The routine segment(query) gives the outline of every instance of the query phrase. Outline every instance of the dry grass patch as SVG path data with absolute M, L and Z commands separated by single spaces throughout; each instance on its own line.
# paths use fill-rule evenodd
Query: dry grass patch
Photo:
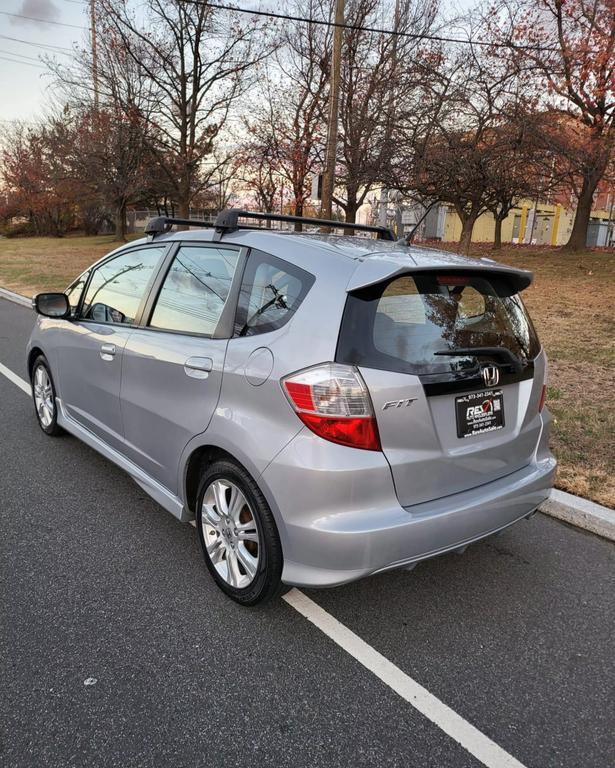
M 93 262 L 120 245 L 111 235 L 89 237 L 81 236 L 69 236 L 61 238 L 43 237 L 0 239 L 0 286 L 29 297 L 38 292 L 47 290 L 52 291 L 64 290 L 68 284 Z

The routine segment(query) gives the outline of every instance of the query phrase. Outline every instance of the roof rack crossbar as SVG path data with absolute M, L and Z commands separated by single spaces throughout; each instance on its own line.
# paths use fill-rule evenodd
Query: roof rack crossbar
M 144 230 L 145 234 L 154 236 L 170 231 L 173 225 L 188 226 L 194 226 L 202 228 L 213 228 L 216 222 L 210 221 L 206 221 L 191 219 L 186 219 L 164 216 L 160 216 L 150 219 L 147 223 Z
M 282 214 L 254 212 L 237 209 L 226 209 L 219 213 L 215 222 L 216 231 L 220 234 L 243 228 L 239 223 L 239 218 L 245 218 L 264 221 L 299 223 L 332 228 L 338 228 L 377 233 L 380 239 L 391 240 L 395 239 L 394 235 L 391 230 L 386 227 L 373 225 L 366 225 L 347 222 Z

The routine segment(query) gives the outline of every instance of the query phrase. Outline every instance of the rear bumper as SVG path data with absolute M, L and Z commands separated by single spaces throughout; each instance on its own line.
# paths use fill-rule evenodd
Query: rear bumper
M 548 497 L 554 481 L 556 462 L 546 448 L 544 438 L 534 459 L 528 466 L 496 481 L 456 494 L 406 508 L 400 506 L 395 495 L 388 465 L 383 466 L 377 453 L 358 451 L 364 467 L 345 470 L 316 470 L 317 477 L 313 478 L 315 453 L 305 453 L 308 444 L 295 445 L 292 463 L 296 482 L 288 483 L 289 463 L 270 465 L 263 475 L 279 506 L 280 499 L 286 498 L 285 508 L 278 509 L 284 521 L 283 545 L 285 562 L 282 580 L 288 584 L 317 587 L 336 586 L 376 573 L 400 567 L 453 550 L 502 530 L 533 512 Z M 310 482 L 302 487 L 300 475 L 310 473 Z M 303 458 L 303 467 L 296 466 L 298 457 Z M 280 486 L 280 480 L 286 475 L 288 480 Z M 306 459 L 311 459 L 312 466 L 306 467 Z

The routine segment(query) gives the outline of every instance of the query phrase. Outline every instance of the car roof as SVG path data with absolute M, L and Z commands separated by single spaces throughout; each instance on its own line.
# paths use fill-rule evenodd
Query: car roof
M 532 272 L 507 266 L 486 258 L 479 259 L 428 246 L 408 245 L 403 242 L 357 236 L 261 229 L 237 229 L 223 235 L 215 242 L 220 245 L 236 245 L 258 249 L 291 262 L 309 271 L 316 272 L 335 270 L 349 274 L 348 290 L 355 290 L 410 271 L 423 271 L 443 268 L 470 271 L 493 271 L 511 280 L 519 292 L 529 286 L 532 280 Z M 130 247 L 147 243 L 192 242 L 214 242 L 215 229 L 191 229 L 170 232 L 151 238 L 146 238 L 131 242 Z

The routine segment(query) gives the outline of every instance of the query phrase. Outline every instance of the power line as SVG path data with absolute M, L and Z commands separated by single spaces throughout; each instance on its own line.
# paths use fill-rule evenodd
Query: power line
M 0 53 L 5 54 L 12 56 L 21 58 L 40 63 L 40 59 L 15 52 L 8 50 L 0 49 Z
M 20 61 L 19 59 L 15 59 L 9 58 L 5 56 L 0 56 L 0 59 L 13 63 L 17 63 L 23 65 L 29 66 L 45 70 L 47 69 L 45 66 L 27 62 L 25 61 Z
M 395 30 L 373 27 L 366 27 L 352 24 L 331 22 L 331 21 L 278 13 L 271 11 L 263 11 L 236 7 L 209 2 L 208 0 L 184 0 L 185 2 L 197 5 L 203 5 L 215 9 L 224 10 L 252 15 L 331 27 L 341 27 L 342 29 L 392 35 L 413 39 L 424 40 L 501 48 L 511 48 L 517 50 L 557 51 L 557 48 L 534 45 L 526 45 L 509 42 L 495 42 L 467 39 L 454 38 L 445 36 L 406 32 Z
M 340 27 L 347 30 L 393 35 L 410 39 L 478 46 L 492 48 L 504 48 L 516 50 L 528 50 L 548 52 L 556 52 L 558 48 L 535 45 L 516 44 L 512 42 L 499 42 L 467 39 L 421 33 L 414 33 L 375 27 L 368 27 L 346 23 L 340 24 L 330 21 L 278 13 L 271 11 L 262 11 L 242 8 L 208 2 L 207 0 L 185 0 L 185 2 L 197 5 L 204 5 L 213 9 L 221 10 L 289 21 L 332 27 Z M 84 26 L 47 20 L 28 16 L 0 11 L 1 15 L 44 23 L 84 30 L 90 29 Z
M 3 15 L 15 18 L 19 18 L 52 25 L 68 27 L 76 29 L 86 29 L 88 28 L 78 25 L 71 24 L 33 17 L 20 14 L 16 14 L 2 11 L 0 11 L 0 14 Z
M 35 42 L 3 35 L 0 34 L 1 39 L 9 40 L 13 42 L 17 42 L 40 48 L 52 50 L 52 51 L 73 53 L 72 49 L 59 46 L 55 46 L 50 44 L 43 44 Z

